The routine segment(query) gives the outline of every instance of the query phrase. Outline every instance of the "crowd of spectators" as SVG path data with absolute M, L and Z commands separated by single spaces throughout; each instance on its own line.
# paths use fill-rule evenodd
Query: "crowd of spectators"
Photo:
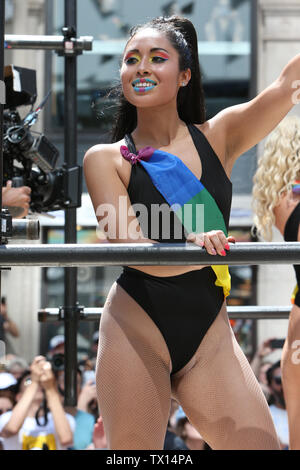
M 57 335 L 51 339 L 46 356 L 36 356 L 30 364 L 23 358 L 10 355 L 1 362 L 5 365 L 0 371 L 0 450 L 30 450 L 104 450 L 108 448 L 101 414 L 97 403 L 95 377 L 95 369 L 98 334 L 96 331 L 92 339 L 91 356 L 79 362 L 77 372 L 77 405 L 73 407 L 64 407 L 64 335 Z M 273 351 L 270 345 L 271 340 L 267 340 L 260 345 L 251 361 L 252 368 L 261 386 L 269 405 L 282 449 L 288 449 L 289 443 L 287 413 L 285 407 L 281 378 L 280 360 L 273 363 L 267 356 Z M 164 450 L 210 450 L 209 446 L 189 421 L 183 410 L 176 401 L 172 399 L 169 421 L 165 439 Z

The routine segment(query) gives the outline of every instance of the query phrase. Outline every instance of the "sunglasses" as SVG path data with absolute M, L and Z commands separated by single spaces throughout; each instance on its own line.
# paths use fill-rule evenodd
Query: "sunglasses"
M 282 380 L 281 377 L 273 377 L 274 382 L 278 385 L 281 385 L 282 384 Z
M 3 409 L 5 410 L 1 409 L 0 410 L 0 415 L 3 415 L 1 414 L 5 413 L 9 411 L 12 411 L 12 408 L 8 408 L 10 409 Z

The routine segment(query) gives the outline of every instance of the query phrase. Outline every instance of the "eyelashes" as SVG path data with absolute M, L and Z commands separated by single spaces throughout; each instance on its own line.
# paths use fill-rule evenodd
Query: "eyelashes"
M 161 55 L 157 55 L 155 56 L 154 56 L 149 59 L 150 63 L 162 63 L 168 60 L 168 58 L 160 56 Z

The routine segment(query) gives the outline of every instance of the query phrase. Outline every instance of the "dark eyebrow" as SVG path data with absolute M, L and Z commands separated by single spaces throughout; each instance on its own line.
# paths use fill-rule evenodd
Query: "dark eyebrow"
M 149 52 L 153 52 L 160 51 L 160 50 L 166 52 L 168 55 L 169 53 L 169 52 L 163 48 L 153 48 L 149 50 L 151 51 Z M 131 53 L 137 53 L 141 52 L 137 49 L 132 49 L 128 51 L 127 50 L 126 54 Z

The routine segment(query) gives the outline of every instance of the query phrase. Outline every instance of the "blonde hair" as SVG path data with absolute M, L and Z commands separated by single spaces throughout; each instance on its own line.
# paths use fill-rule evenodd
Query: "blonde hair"
M 286 116 L 269 136 L 266 141 L 263 154 L 258 161 L 258 167 L 253 179 L 254 184 L 253 189 L 253 198 L 252 207 L 254 214 L 254 224 L 257 230 L 257 235 L 268 241 L 272 240 L 272 227 L 275 221 L 274 208 L 279 204 L 281 195 L 291 190 L 291 185 L 300 175 L 300 118 L 293 116 Z

